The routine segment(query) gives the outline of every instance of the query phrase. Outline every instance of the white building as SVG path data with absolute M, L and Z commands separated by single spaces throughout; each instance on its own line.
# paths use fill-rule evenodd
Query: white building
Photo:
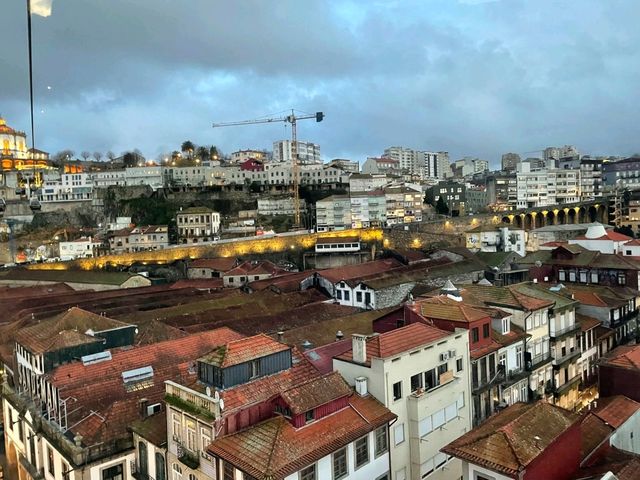
M 399 162 L 399 169 L 413 176 L 417 176 L 420 180 L 424 180 L 428 178 L 438 178 L 443 179 L 450 174 L 449 159 L 448 152 L 434 152 L 415 150 L 403 147 L 394 146 L 385 149 L 383 157 L 390 158 Z
M 309 164 L 321 164 L 322 161 L 320 157 L 320 145 L 311 142 L 297 141 L 297 151 L 298 161 L 300 165 Z M 275 162 L 292 164 L 292 150 L 291 152 L 292 142 L 289 140 L 281 140 L 273 143 L 273 161 Z
M 93 184 L 95 188 L 106 188 L 110 186 L 126 186 L 126 170 L 105 170 L 103 171 L 93 172 L 89 175 L 92 177 Z
M 586 234 L 567 241 L 571 245 L 579 245 L 588 250 L 609 254 L 628 254 L 627 251 L 634 253 L 635 248 L 632 246 L 627 248 L 626 244 L 632 241 L 632 238 L 620 233 L 615 232 L 612 230 L 606 230 L 602 224 L 595 223 L 588 227 Z
M 254 159 L 259 160 L 266 161 L 268 158 L 266 151 L 248 149 L 246 150 L 241 150 L 230 153 L 230 157 L 231 163 L 238 164 L 250 159 Z
M 403 224 L 418 222 L 422 222 L 422 216 L 424 195 L 423 191 L 401 186 L 396 187 L 388 187 L 384 189 L 386 208 L 386 225 Z
M 218 236 L 220 229 L 220 215 L 219 213 L 205 207 L 193 207 L 179 211 L 176 216 L 176 220 L 178 231 L 179 243 L 195 243 L 214 240 Z
M 523 257 L 525 256 L 526 234 L 524 229 L 515 229 L 511 226 L 506 224 L 500 225 L 481 225 L 471 230 L 465 232 L 466 244 L 466 248 L 474 252 L 515 252 Z
M 101 244 L 100 242 L 95 242 L 90 235 L 89 237 L 82 237 L 76 240 L 71 241 L 59 242 L 59 255 L 62 260 L 70 260 L 80 258 L 94 257 L 96 255 L 97 251 Z
M 386 222 L 386 199 L 383 191 L 370 191 L 368 192 L 353 192 L 350 194 L 351 214 L 351 228 L 364 228 L 385 226 Z
M 543 169 L 535 171 L 517 173 L 517 208 L 526 208 L 559 205 L 570 203 L 577 203 L 581 200 L 580 187 L 580 170 L 558 169 Z
M 385 174 L 354 174 L 349 177 L 349 186 L 350 192 L 366 192 L 374 190 L 378 190 L 392 183 L 395 179 Z
M 164 181 L 164 185 L 171 186 L 204 186 L 209 172 L 207 167 L 202 166 L 198 164 L 194 166 L 176 167 L 163 167 Z
M 154 190 L 158 188 L 162 188 L 164 184 L 163 167 L 159 166 L 143 166 L 139 167 L 130 167 L 125 169 L 126 186 L 147 185 L 151 186 Z
M 462 475 L 460 462 L 440 452 L 441 448 L 471 428 L 471 419 L 468 336 L 466 331 L 447 332 L 422 324 L 413 324 L 389 332 L 368 337 L 364 335 L 353 335 L 351 350 L 333 359 L 334 369 L 341 373 L 349 383 L 357 386 L 361 382 L 366 382 L 368 391 L 398 417 L 390 430 L 391 464 L 391 480 L 398 480 L 457 480 Z
M 92 201 L 93 184 L 91 176 L 86 173 L 77 173 L 75 174 L 62 174 L 59 180 L 44 181 L 39 199 L 42 203 L 64 202 Z

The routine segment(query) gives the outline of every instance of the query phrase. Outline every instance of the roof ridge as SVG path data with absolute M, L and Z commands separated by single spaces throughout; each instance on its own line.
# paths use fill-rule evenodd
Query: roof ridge
M 283 416 L 278 416 L 278 426 L 275 432 L 274 431 L 273 441 L 267 462 L 267 467 L 265 473 L 265 478 L 269 478 L 269 475 L 273 475 L 272 468 L 271 464 L 275 453 L 277 442 L 278 444 L 278 439 L 286 421 Z

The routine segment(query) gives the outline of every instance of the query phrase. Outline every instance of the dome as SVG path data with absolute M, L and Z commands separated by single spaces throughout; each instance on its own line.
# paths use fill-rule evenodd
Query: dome
M 585 237 L 586 236 L 587 239 L 595 239 L 600 238 L 607 235 L 604 226 L 601 224 L 597 223 L 588 227 Z
M 6 124 L 6 122 L 4 118 L 0 117 L 0 133 L 7 133 L 12 134 L 17 132 Z

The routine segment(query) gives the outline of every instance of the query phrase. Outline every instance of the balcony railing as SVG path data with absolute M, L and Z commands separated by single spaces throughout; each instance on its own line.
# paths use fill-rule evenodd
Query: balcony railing
M 200 457 L 199 452 L 195 452 L 190 450 L 180 443 L 178 443 L 177 448 L 178 460 L 185 465 L 190 468 L 194 470 L 198 468 L 200 463 Z
M 575 331 L 581 330 L 580 329 L 580 324 L 574 324 L 561 329 L 557 329 L 551 328 L 550 331 L 550 337 L 553 338 L 558 338 L 569 334 Z
M 554 365 L 560 365 L 572 360 L 573 359 L 578 357 L 582 354 L 579 348 L 574 348 L 565 353 L 565 354 L 558 357 L 554 357 Z
M 555 381 L 553 383 L 554 392 L 556 395 L 560 395 L 568 390 L 574 385 L 580 382 L 581 378 L 580 374 L 575 376 L 561 385 L 557 385 Z
M 142 473 L 140 467 L 137 462 L 131 460 L 130 464 L 131 472 L 134 479 L 139 480 L 154 480 L 154 478 L 147 473 Z
M 535 370 L 540 367 L 547 363 L 549 363 L 552 359 L 550 352 L 546 352 L 535 356 L 531 358 L 531 360 L 527 362 L 527 370 L 531 371 Z

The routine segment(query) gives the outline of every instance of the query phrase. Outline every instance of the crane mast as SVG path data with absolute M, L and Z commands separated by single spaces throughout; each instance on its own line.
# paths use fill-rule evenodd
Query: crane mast
M 298 229 L 301 225 L 300 200 L 299 191 L 299 170 L 297 136 L 297 120 L 314 119 L 320 123 L 324 117 L 324 112 L 317 112 L 313 114 L 296 116 L 293 109 L 290 115 L 283 117 L 270 118 L 247 120 L 233 122 L 215 123 L 211 124 L 213 128 L 236 126 L 281 122 L 288 123 L 291 125 L 291 152 L 294 198 L 294 227 Z

